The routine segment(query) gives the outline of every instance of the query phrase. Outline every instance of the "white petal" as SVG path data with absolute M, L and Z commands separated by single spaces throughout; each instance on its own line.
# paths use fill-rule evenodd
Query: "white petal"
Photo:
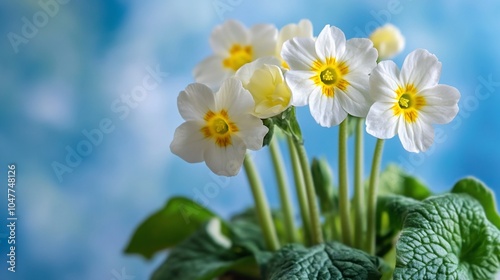
M 260 24 L 253 26 L 250 30 L 250 40 L 253 47 L 254 53 L 254 58 L 257 58 L 267 56 L 271 56 L 275 54 L 275 52 L 277 41 L 278 32 L 277 28 L 273 25 L 269 24 Z
M 243 85 L 245 86 L 250 80 L 255 70 L 267 64 L 270 65 L 274 65 L 279 66 L 281 65 L 281 61 L 277 58 L 273 56 L 266 56 L 253 61 L 249 63 L 247 63 L 238 69 L 235 75 L 235 77 L 242 81 Z
M 284 42 L 295 37 L 313 38 L 313 29 L 312 24 L 308 19 L 303 19 L 297 24 L 289 24 L 285 26 L 279 31 L 277 43 L 277 50 L 279 54 Z
M 221 223 L 220 219 L 216 218 L 211 218 L 208 222 L 206 228 L 207 232 L 217 244 L 227 249 L 231 248 L 232 244 L 231 240 L 222 233 L 221 228 Z
M 193 72 L 194 77 L 196 82 L 205 84 L 214 90 L 218 89 L 223 81 L 233 75 L 235 73 L 231 69 L 223 67 L 222 58 L 218 56 L 210 56 L 198 64 L 195 68 Z
M 210 88 L 205 85 L 198 83 L 194 83 L 189 85 L 188 85 L 184 91 L 181 91 L 177 99 L 177 105 L 180 113 L 182 117 L 186 120 L 197 120 L 202 121 L 206 113 L 210 110 L 215 110 L 215 99 L 214 94 Z
M 204 159 L 204 152 L 208 144 L 204 136 L 200 131 L 204 124 L 199 122 L 193 121 L 187 121 L 180 125 L 176 130 L 174 134 L 174 139 L 170 145 L 170 149 L 173 153 L 190 163 L 202 162 Z
M 317 87 L 310 95 L 309 100 L 309 104 L 311 115 L 313 116 L 317 123 L 324 127 L 330 127 L 335 126 L 339 124 L 347 117 L 347 113 L 342 107 L 340 103 L 337 98 L 332 98 L 324 96 L 321 91 L 321 88 Z
M 300 38 L 296 37 L 284 43 L 281 55 L 287 63 L 291 70 L 297 70 L 310 71 L 314 62 L 314 61 L 318 60 L 315 49 L 315 44 L 313 38 Z
M 371 135 L 377 138 L 384 139 L 389 139 L 393 137 L 397 134 L 399 122 L 399 117 L 394 115 L 394 113 L 392 109 L 393 103 L 376 102 L 372 105 L 370 109 L 366 118 L 366 131 Z
M 243 141 L 247 149 L 258 150 L 262 148 L 263 144 L 263 140 L 265 136 L 268 132 L 268 127 L 264 126 L 262 120 L 257 117 L 250 115 L 242 115 L 232 118 L 239 130 L 237 134 Z
M 351 115 L 364 118 L 367 114 L 372 103 L 369 93 L 368 78 L 369 78 L 368 74 L 360 73 L 350 73 L 345 77 L 349 81 L 349 85 L 345 92 L 339 89 L 335 89 L 335 93 L 345 111 Z
M 377 66 L 377 51 L 370 40 L 362 38 L 355 38 L 347 41 L 346 44 L 346 48 L 345 52 L 342 57 L 338 59 L 342 61 L 346 61 L 349 68 L 349 72 L 355 72 L 362 73 L 367 75 L 371 73 L 373 69 Z
M 237 115 L 246 114 L 252 114 L 255 104 L 252 96 L 249 91 L 243 88 L 241 81 L 237 79 L 233 78 L 228 78 L 222 85 L 219 91 L 216 96 L 216 110 L 227 110 L 229 117 L 233 117 Z
M 404 148 L 408 151 L 417 153 L 426 151 L 433 143 L 434 135 L 434 131 L 433 127 L 429 124 L 421 120 L 421 118 L 412 123 L 406 122 L 404 117 L 399 118 L 399 123 L 398 132 L 400 140 Z
M 429 122 L 439 124 L 445 124 L 451 122 L 458 112 L 458 102 L 460 97 L 460 93 L 456 88 L 446 85 L 439 85 L 422 91 L 418 94 L 424 96 L 426 103 L 426 105 L 421 108 L 420 112 Z
M 218 146 L 214 143 L 209 147 L 205 151 L 204 155 L 205 161 L 207 165 L 211 171 L 218 175 L 225 176 L 233 176 L 237 175 L 242 165 L 246 152 L 246 147 L 243 141 L 237 136 L 232 136 L 232 145 L 227 146 L 222 148 Z
M 318 56 L 322 61 L 326 61 L 326 58 L 337 58 L 342 57 L 345 51 L 346 47 L 346 39 L 344 33 L 338 28 L 334 26 L 326 25 L 319 35 L 315 43 L 315 49 Z
M 399 86 L 400 84 L 398 77 L 399 77 L 399 69 L 393 61 L 381 61 L 377 66 L 372 72 L 369 79 L 370 87 L 370 92 L 372 100 L 377 101 L 386 102 L 390 102 L 397 98 L 397 95 L 395 91 Z
M 408 55 L 405 59 L 401 72 L 401 79 L 404 84 L 414 84 L 417 89 L 421 90 L 437 85 L 440 77 L 441 71 L 441 64 L 438 60 L 436 56 L 423 49 L 417 49 Z
M 285 79 L 292 93 L 291 104 L 294 106 L 304 106 L 308 104 L 309 97 L 312 92 L 317 88 L 313 81 L 310 78 L 315 75 L 314 72 L 308 71 L 289 71 L 285 73 Z
M 210 40 L 210 44 L 214 52 L 218 55 L 224 57 L 228 56 L 230 48 L 235 44 L 246 45 L 250 45 L 250 35 L 248 30 L 243 24 L 238 21 L 234 20 L 229 20 L 224 23 L 215 27 L 211 35 Z

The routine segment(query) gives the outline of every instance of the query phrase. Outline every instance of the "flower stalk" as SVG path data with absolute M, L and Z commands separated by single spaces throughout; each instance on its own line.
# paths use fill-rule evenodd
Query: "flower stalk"
M 355 132 L 355 162 L 354 166 L 355 170 L 354 175 L 354 211 L 355 215 L 354 232 L 354 247 L 358 248 L 362 248 L 365 235 L 366 231 L 366 219 L 365 198 L 363 182 L 363 158 L 364 154 L 363 145 L 363 119 L 359 118 L 356 119 Z
M 342 238 L 343 243 L 349 246 L 352 244 L 351 227 L 350 208 L 350 204 L 348 188 L 348 183 L 347 179 L 348 175 L 347 164 L 347 145 L 348 123 L 347 117 L 339 126 L 339 208 L 341 224 Z
M 248 181 L 249 182 L 254 199 L 259 222 L 263 233 L 265 242 L 267 249 L 271 251 L 277 251 L 280 247 L 275 227 L 272 218 L 271 212 L 268 203 L 261 181 L 254 163 L 249 154 L 246 154 L 243 165 L 245 169 Z

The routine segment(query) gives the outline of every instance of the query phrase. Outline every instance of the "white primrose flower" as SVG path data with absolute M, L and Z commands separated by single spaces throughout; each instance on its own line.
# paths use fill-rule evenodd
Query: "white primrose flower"
M 224 82 L 218 92 L 214 93 L 210 88 L 205 85 L 197 83 L 190 84 L 178 97 L 178 109 L 185 122 L 176 129 L 170 148 L 172 152 L 188 162 L 193 163 L 205 161 L 208 167 L 216 174 L 226 176 L 234 176 L 240 171 L 247 149 L 256 150 L 262 148 L 264 136 L 268 133 L 268 129 L 259 118 L 253 116 L 254 102 L 250 93 L 244 88 L 239 80 L 231 78 Z
M 244 88 L 245 88 L 252 94 L 255 104 L 254 115 L 262 119 L 269 118 L 278 115 L 290 106 L 291 98 L 291 92 L 285 81 L 283 74 L 283 70 L 280 67 L 280 60 L 275 57 L 264 57 L 256 60 L 243 66 L 236 72 L 235 77 L 241 80 Z
M 441 64 L 435 56 L 426 50 L 418 49 L 406 56 L 401 72 L 393 61 L 381 61 L 370 76 L 370 83 L 372 96 L 375 102 L 371 108 L 366 119 L 367 133 L 381 139 L 393 138 L 397 133 L 403 146 L 407 151 L 417 153 L 428 149 L 433 144 L 434 132 L 432 124 L 445 124 L 451 122 L 458 112 L 458 101 L 461 95 L 456 88 L 446 85 L 438 84 L 441 72 Z
M 290 39 L 297 37 L 310 38 L 314 38 L 313 33 L 313 27 L 310 21 L 306 19 L 302 19 L 298 24 L 293 23 L 286 25 L 279 31 L 278 36 L 276 47 L 276 57 L 281 57 L 282 48 L 284 43 Z M 287 69 L 290 69 L 286 62 L 282 58 L 282 66 Z
M 405 39 L 398 28 L 391 24 L 386 24 L 376 29 L 370 34 L 369 38 L 373 43 L 374 47 L 377 49 L 379 56 L 379 60 L 387 59 L 393 57 L 398 54 L 404 49 L 405 43 Z
M 203 83 L 214 89 L 218 88 L 224 80 L 232 76 L 241 66 L 258 58 L 266 56 L 271 56 L 275 54 L 276 42 L 278 32 L 276 26 L 269 24 L 258 24 L 249 29 L 239 22 L 234 20 L 229 20 L 214 29 L 209 40 L 214 53 L 196 66 L 193 72 L 196 82 Z
M 377 51 L 373 48 L 370 40 L 357 38 L 346 41 L 344 33 L 338 28 L 326 25 L 316 40 L 309 38 L 294 38 L 286 42 L 283 47 L 282 56 L 291 69 L 285 75 L 286 80 L 292 91 L 292 106 L 303 106 L 309 104 L 311 114 L 321 126 L 328 127 L 340 124 L 349 114 L 359 117 L 365 117 L 372 103 L 369 97 L 369 89 L 368 82 L 369 74 L 376 65 Z

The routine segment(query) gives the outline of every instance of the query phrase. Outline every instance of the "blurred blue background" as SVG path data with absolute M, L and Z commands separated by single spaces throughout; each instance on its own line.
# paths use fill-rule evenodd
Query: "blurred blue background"
M 212 29 L 226 19 L 236 18 L 248 26 L 259 23 L 274 23 L 278 28 L 306 17 L 312 21 L 316 36 L 326 23 L 340 27 L 348 38 L 366 36 L 375 28 L 387 22 L 397 25 L 406 38 L 406 48 L 395 60 L 400 66 L 406 54 L 417 48 L 424 48 L 437 55 L 443 65 L 441 83 L 455 86 L 461 91 L 460 113 L 452 124 L 437 127 L 441 136 L 426 154 L 410 154 L 403 150 L 397 137 L 386 142 L 383 165 L 393 162 L 400 164 L 409 172 L 418 176 L 436 192 L 448 190 L 459 178 L 470 175 L 476 176 L 500 193 L 499 105 L 500 101 L 500 38 L 500 1 L 421 1 L 401 0 L 379 1 L 263 1 L 235 0 L 137 1 L 128 0 L 102 1 L 0 1 L 0 222 L 0 279 L 146 279 L 166 255 L 158 254 L 151 263 L 137 256 L 125 256 L 122 252 L 136 226 L 151 213 L 160 208 L 172 195 L 184 195 L 194 199 L 205 199 L 209 208 L 226 217 L 251 205 L 252 199 L 243 172 L 231 179 L 215 177 L 204 164 L 188 164 L 168 151 L 175 128 L 182 123 L 176 107 L 176 95 L 194 80 L 190 74 L 194 66 L 211 53 L 208 41 Z M 336 169 L 337 128 L 326 129 L 317 126 L 305 107 L 298 110 L 309 156 L 325 155 Z M 16 273 L 7 272 L 7 193 L 7 166 L 10 162 L 17 164 L 17 258 Z M 266 150 L 255 153 L 271 205 L 278 206 L 278 199 Z M 155 86 L 141 95 L 140 101 L 127 103 L 127 97 L 152 72 L 156 72 Z M 366 163 L 370 161 L 374 140 L 366 136 Z M 221 185 L 210 196 L 198 197 L 207 185 Z M 91 134 L 95 143 L 87 146 L 85 134 Z M 70 155 L 78 149 L 87 155 L 80 158 Z

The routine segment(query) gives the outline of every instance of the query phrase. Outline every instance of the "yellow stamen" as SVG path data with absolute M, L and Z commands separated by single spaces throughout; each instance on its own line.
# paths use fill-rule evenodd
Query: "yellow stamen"
M 392 109 L 396 117 L 403 114 L 406 121 L 410 123 L 414 123 L 418 117 L 419 111 L 422 107 L 426 105 L 426 101 L 424 97 L 417 94 L 418 92 L 416 88 L 413 84 L 408 84 L 404 86 L 399 86 L 396 90 L 397 98 L 397 102 L 393 105 Z
M 234 44 L 230 49 L 229 52 L 230 56 L 223 60 L 223 65 L 225 68 L 229 68 L 235 71 L 245 64 L 252 61 L 253 59 L 253 51 L 252 46 L 242 46 L 238 44 Z
M 345 75 L 349 73 L 349 69 L 346 63 L 337 61 L 335 58 L 327 58 L 326 61 L 318 60 L 314 61 L 311 70 L 317 74 L 310 78 L 312 79 L 316 86 L 321 86 L 323 95 L 330 97 L 334 97 L 335 88 L 345 91 L 350 84 L 344 78 Z
M 205 114 L 204 118 L 205 122 L 205 126 L 201 128 L 201 132 L 202 132 L 205 138 L 212 138 L 218 146 L 222 148 L 228 146 L 232 144 L 231 138 L 232 134 L 239 131 L 238 127 L 231 121 L 226 110 L 221 110 L 220 112 L 216 113 L 209 111 Z

